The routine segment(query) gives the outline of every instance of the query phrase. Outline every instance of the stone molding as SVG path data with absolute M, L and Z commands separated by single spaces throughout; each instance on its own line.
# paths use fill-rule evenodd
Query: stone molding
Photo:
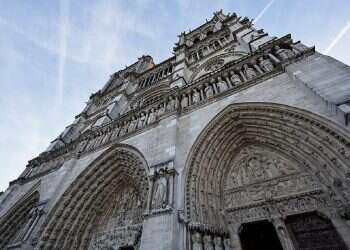
M 226 219 L 229 214 L 236 209 L 244 211 L 259 209 L 266 212 L 263 207 L 272 202 L 277 205 L 287 201 L 297 200 L 305 196 L 309 199 L 317 194 L 321 194 L 319 201 L 305 211 L 320 210 L 330 217 L 338 217 L 338 211 L 348 204 L 350 200 L 349 194 L 345 191 L 349 188 L 350 183 L 347 176 L 350 171 L 350 139 L 347 132 L 338 125 L 310 112 L 283 105 L 264 103 L 247 103 L 243 104 L 232 104 L 214 118 L 201 133 L 192 147 L 186 163 L 185 183 L 185 220 L 189 222 L 189 228 L 196 230 L 208 230 L 213 233 L 222 232 L 228 232 Z M 281 198 L 267 197 L 260 203 L 253 203 L 243 208 L 238 207 L 230 209 L 224 205 L 220 191 L 223 186 L 223 182 L 228 175 L 229 163 L 234 160 L 240 148 L 245 148 L 249 145 L 261 145 L 266 148 L 270 148 L 295 160 L 307 173 L 312 174 L 319 184 L 319 188 L 309 190 L 310 193 L 291 193 Z M 281 214 L 285 216 L 293 213 L 287 211 Z M 255 220 L 259 215 L 250 217 Z M 296 213 L 304 210 L 300 208 Z

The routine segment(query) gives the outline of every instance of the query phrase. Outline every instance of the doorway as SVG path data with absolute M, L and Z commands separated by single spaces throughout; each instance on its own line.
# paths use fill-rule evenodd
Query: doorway
M 295 246 L 301 250 L 311 250 L 309 249 L 326 250 L 332 249 L 341 250 L 348 250 L 344 242 L 337 232 L 332 223 L 329 219 L 315 212 L 311 212 L 313 213 L 308 213 L 295 215 L 287 217 L 286 224 L 291 236 Z
M 259 250 L 263 249 L 276 250 L 283 250 L 282 246 L 280 242 L 276 231 L 274 227 L 270 222 L 266 221 L 257 222 L 244 224 L 243 224 L 239 234 L 240 239 L 243 250 Z

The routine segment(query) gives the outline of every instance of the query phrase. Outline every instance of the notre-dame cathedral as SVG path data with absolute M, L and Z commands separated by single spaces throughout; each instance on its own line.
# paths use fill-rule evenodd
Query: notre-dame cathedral
M 346 250 L 350 245 L 350 67 L 305 45 L 288 35 L 279 38 L 271 36 L 263 30 L 257 30 L 249 18 L 218 11 L 207 22 L 191 31 L 180 34 L 173 50 L 174 55 L 163 62 L 155 63 L 151 56 L 143 56 L 126 68 L 114 73 L 103 87 L 91 95 L 85 107 L 44 152 L 30 161 L 21 175 L 10 183 L 9 187 L 0 197 L 0 249 L 73 250 L 264 250 Z

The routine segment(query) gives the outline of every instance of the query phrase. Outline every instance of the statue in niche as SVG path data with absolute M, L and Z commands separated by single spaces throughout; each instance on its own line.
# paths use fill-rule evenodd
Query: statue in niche
M 150 124 L 154 122 L 155 122 L 156 118 L 156 111 L 154 107 L 152 108 L 151 108 L 148 119 L 148 124 Z
M 218 236 L 214 238 L 214 240 L 215 250 L 223 250 L 223 245 L 222 238 Z
M 261 69 L 265 72 L 269 72 L 273 71 L 274 67 L 274 66 L 271 61 L 270 59 L 265 59 L 262 57 L 261 57 L 257 60 L 259 60 L 259 65 Z
M 129 121 L 124 121 L 121 128 L 119 135 L 120 136 L 122 136 L 128 133 Z
M 244 64 L 243 67 L 243 72 L 247 79 L 248 80 L 250 80 L 256 77 L 257 75 L 255 71 L 250 67 L 249 68 L 248 64 Z
M 181 107 L 184 108 L 188 106 L 188 98 L 186 94 L 185 93 L 182 97 L 181 103 Z
M 234 71 L 230 71 L 230 75 L 231 75 L 230 79 L 231 83 L 233 86 L 241 84 L 242 82 L 238 74 L 237 75 Z
M 139 121 L 137 127 L 138 128 L 143 128 L 146 124 L 145 125 L 146 121 L 146 116 L 144 112 L 143 111 L 140 115 Z
M 209 235 L 205 235 L 203 238 L 204 246 L 204 250 L 214 250 L 214 248 L 211 236 Z
M 136 130 L 137 126 L 137 117 L 135 116 L 133 116 L 130 121 L 130 123 L 129 127 L 128 132 L 132 132 L 132 131 Z
M 275 54 L 279 59 L 284 60 L 285 60 L 294 56 L 295 55 L 293 51 L 289 49 L 284 49 L 280 48 L 277 44 L 275 47 L 274 45 Z
M 214 95 L 212 86 L 208 83 L 205 84 L 205 88 L 204 90 L 207 98 L 209 98 L 213 96 Z
M 195 250 L 203 250 L 202 247 L 202 238 L 200 233 L 199 232 L 195 232 L 194 234 L 193 232 L 191 239 L 192 237 L 192 244 L 193 242 L 192 249 Z
M 166 109 L 165 104 L 166 103 L 161 103 L 158 107 L 158 114 L 156 115 L 160 116 L 165 113 L 165 107 Z
M 228 88 L 227 83 L 223 80 L 221 76 L 219 76 L 218 79 L 217 85 L 221 94 L 223 92 L 226 91 Z
M 167 108 L 168 111 L 173 111 L 177 109 L 177 102 L 176 98 L 175 98 L 172 96 L 170 96 L 168 101 Z
M 200 94 L 198 90 L 194 89 L 192 98 L 193 104 L 195 104 L 199 102 L 200 102 Z
M 167 181 L 165 177 L 163 177 L 157 179 L 154 184 L 152 204 L 152 209 L 157 209 L 166 208 L 167 204 Z

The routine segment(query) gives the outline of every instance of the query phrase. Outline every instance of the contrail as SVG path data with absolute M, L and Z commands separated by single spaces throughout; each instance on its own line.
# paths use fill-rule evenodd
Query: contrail
M 325 50 L 323 53 L 326 55 L 328 55 L 328 54 L 334 47 L 342 38 L 350 28 L 350 20 L 345 26 L 338 34 L 336 37 L 331 43 Z
M 271 6 L 275 1 L 276 0 L 271 0 L 262 10 L 253 21 L 254 24 L 258 22 L 262 17 L 265 13 Z
M 57 106 L 60 107 L 62 103 L 63 98 L 64 84 L 64 73 L 66 61 L 67 49 L 67 38 L 69 31 L 69 0 L 61 0 L 60 3 L 60 37 L 59 52 L 58 73 L 58 87 L 57 102 Z

